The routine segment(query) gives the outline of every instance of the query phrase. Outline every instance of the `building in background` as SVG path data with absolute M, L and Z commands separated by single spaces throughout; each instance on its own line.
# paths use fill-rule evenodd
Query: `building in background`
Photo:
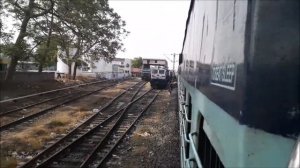
M 10 63 L 10 58 L 6 56 L 2 53 L 0 53 L 0 71 L 6 71 L 8 67 L 9 61 Z
M 94 62 L 93 63 L 94 65 L 92 66 L 91 71 L 97 75 L 97 77 L 109 79 L 118 79 L 128 77 L 132 76 L 131 75 L 131 61 L 130 59 L 122 58 L 116 58 L 111 61 L 112 62 L 107 62 L 103 59 L 98 60 L 100 61 Z
M 132 68 L 131 71 L 133 77 L 141 77 L 141 69 L 139 68 Z
M 100 78 L 111 79 L 119 79 L 129 77 L 131 76 L 131 61 L 130 59 L 122 58 L 116 58 L 111 61 L 112 62 L 107 62 L 103 59 L 101 59 L 97 61 L 81 61 L 81 65 L 78 66 L 76 72 L 77 76 L 88 76 Z M 58 51 L 57 64 L 57 73 L 61 73 L 68 74 L 68 66 L 67 61 L 60 58 L 60 54 L 66 54 L 60 50 Z M 76 50 L 77 49 L 71 49 L 69 52 L 71 56 L 75 54 Z M 72 63 L 71 67 L 72 75 L 73 73 L 74 63 Z

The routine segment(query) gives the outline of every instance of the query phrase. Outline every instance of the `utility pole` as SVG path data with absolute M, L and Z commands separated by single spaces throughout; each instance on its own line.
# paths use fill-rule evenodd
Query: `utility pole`
M 173 60 L 168 57 L 169 56 L 164 55 L 169 61 L 173 63 L 173 72 L 175 72 L 175 62 L 178 62 L 176 61 L 175 60 L 175 56 L 180 54 L 172 53 L 174 54 L 169 54 L 172 55 L 173 55 Z
M 175 72 L 175 56 L 176 54 L 174 52 L 173 57 L 173 72 Z
M 175 56 L 177 55 L 181 55 L 179 54 L 174 53 L 169 55 L 173 55 L 173 60 L 168 57 L 169 56 L 164 55 L 167 59 L 173 63 L 173 67 L 172 78 L 171 80 L 173 80 L 175 76 L 175 62 L 178 62 L 176 61 L 175 60 Z

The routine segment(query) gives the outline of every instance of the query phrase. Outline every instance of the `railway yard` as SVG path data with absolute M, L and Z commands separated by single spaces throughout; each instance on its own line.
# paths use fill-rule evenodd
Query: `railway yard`
M 46 89 L 36 95 L 36 90 L 13 98 L 4 99 L 0 102 L 1 162 L 1 167 L 180 167 L 179 134 L 177 111 L 177 89 L 172 91 L 151 89 L 150 83 L 135 78 L 118 81 L 93 81 L 61 87 L 48 84 L 50 89 Z M 10 92 L 6 90 L 5 94 Z

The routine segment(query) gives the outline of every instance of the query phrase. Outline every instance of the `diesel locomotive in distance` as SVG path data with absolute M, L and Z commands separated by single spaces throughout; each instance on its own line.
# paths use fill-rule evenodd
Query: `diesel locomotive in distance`
M 143 63 L 142 68 L 142 72 L 141 76 L 142 80 L 149 81 L 151 80 L 151 67 L 163 67 L 168 68 L 168 64 L 166 60 L 162 59 L 143 59 L 142 62 Z
M 206 168 L 241 167 L 299 167 L 300 135 L 299 78 L 300 74 L 299 45 L 299 19 L 299 0 L 279 0 L 275 1 L 257 0 L 225 0 L 203 1 L 191 0 L 187 21 L 182 51 L 179 58 L 178 81 L 179 110 L 181 145 L 181 167 L 202 167 Z
M 171 75 L 169 70 L 167 68 L 163 67 L 155 67 L 151 68 L 151 76 L 150 83 L 152 88 L 166 88 L 169 83 L 171 79 Z

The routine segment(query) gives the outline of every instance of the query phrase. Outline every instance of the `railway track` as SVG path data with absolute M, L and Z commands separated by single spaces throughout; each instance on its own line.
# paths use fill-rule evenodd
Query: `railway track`
M 39 103 L 43 103 L 49 101 L 49 97 L 53 97 L 54 100 L 56 96 L 58 98 L 60 97 L 58 96 L 63 96 L 69 93 L 71 93 L 77 90 L 86 86 L 89 86 L 108 82 L 111 82 L 106 80 L 102 80 L 100 81 L 92 82 L 71 86 L 57 89 L 29 95 L 19 97 L 0 101 L 0 116 L 2 116 L 8 113 L 15 111 L 33 106 Z
M 141 115 L 143 111 L 146 111 L 158 94 L 158 91 L 141 89 L 144 84 L 134 86 L 137 88 L 135 92 L 128 90 L 123 92 L 112 100 L 97 113 L 92 116 L 80 125 L 72 130 L 68 134 L 49 146 L 33 158 L 20 167 L 90 167 L 99 166 L 104 163 L 113 150 Z M 127 103 L 116 109 L 116 103 L 125 102 Z M 94 162 L 95 158 L 97 161 L 101 160 L 101 162 Z
M 25 106 L 26 107 L 19 108 L 5 112 L 1 113 L 0 118 L 0 132 L 6 130 L 13 128 L 23 123 L 26 123 L 31 121 L 31 120 L 43 115 L 49 112 L 54 109 L 79 99 L 90 95 L 113 86 L 117 83 L 115 82 L 109 82 L 105 83 L 99 82 L 102 83 L 102 84 L 101 88 L 93 89 L 92 91 L 88 90 L 79 90 L 68 93 L 44 100 L 37 103 Z M 79 87 L 91 85 L 89 84 L 85 85 L 79 85 L 81 86 Z M 92 84 L 96 84 L 94 81 Z M 26 109 L 25 111 L 23 110 Z
M 111 129 L 107 132 L 105 137 L 98 143 L 96 147 L 92 148 L 92 152 L 84 159 L 83 163 L 81 163 L 80 167 L 102 167 L 112 154 L 114 150 L 138 120 L 142 115 L 150 106 L 154 101 L 158 95 L 159 91 L 150 90 L 153 91 L 147 95 L 150 98 L 143 97 L 138 103 L 134 104 L 129 104 L 133 106 L 130 106 L 126 107 L 122 112 L 115 125 L 111 127 Z

